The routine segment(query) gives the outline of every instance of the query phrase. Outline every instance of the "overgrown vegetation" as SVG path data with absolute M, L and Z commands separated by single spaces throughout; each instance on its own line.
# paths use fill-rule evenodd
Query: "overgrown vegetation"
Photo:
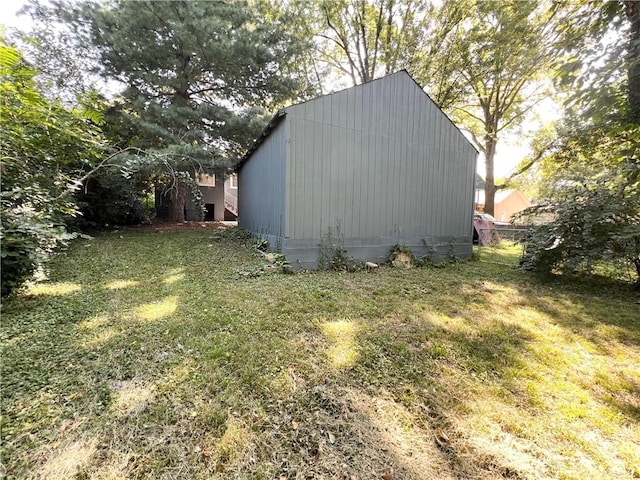
M 107 170 L 97 173 L 85 181 L 84 185 L 76 193 L 75 197 L 80 215 L 76 219 L 77 227 L 83 229 L 103 229 L 112 226 L 138 225 L 148 223 L 153 216 L 153 205 L 147 205 L 151 193 L 152 186 L 138 178 L 125 178 L 120 171 Z
M 640 85 L 640 4 L 628 1 L 623 13 L 617 4 L 610 1 L 579 20 L 584 39 L 604 43 L 605 36 L 615 34 L 615 39 L 600 56 L 575 61 L 583 67 L 568 69 L 561 78 L 576 87 L 577 92 L 568 99 L 568 106 L 563 124 L 556 133 L 553 148 L 543 156 L 538 183 L 544 195 L 539 204 L 524 214 L 545 215 L 549 221 L 532 232 L 527 241 L 527 247 L 523 261 L 525 268 L 544 273 L 556 272 L 589 273 L 604 260 L 615 262 L 625 261 L 634 268 L 640 289 L 640 97 L 637 92 Z
M 107 233 L 90 240 L 78 240 L 53 266 L 49 281 L 34 284 L 18 296 L 2 303 L 2 475 L 6 478 L 132 478 L 296 478 L 303 475 L 331 478 L 404 478 L 634 479 L 640 474 L 640 369 L 638 298 L 625 287 L 612 282 L 540 281 L 512 268 L 483 261 L 407 270 L 381 267 L 378 274 L 325 272 L 239 277 L 236 269 L 258 268 L 265 262 L 252 239 L 235 229 L 224 232 L 207 230 L 167 233 L 152 228 Z M 513 253 L 504 248 L 501 262 Z
M 401 244 L 396 244 L 391 248 L 388 260 L 388 264 L 389 263 L 394 266 L 398 266 L 403 265 L 406 269 L 414 266 L 419 266 L 423 263 L 416 258 L 412 250 L 408 246 Z
M 318 259 L 318 268 L 321 270 L 329 270 L 341 272 L 354 272 L 362 268 L 362 262 L 358 261 L 352 256 L 348 255 L 347 249 L 344 246 L 344 236 L 339 223 L 337 226 L 328 228 L 326 232 L 321 238 Z
M 97 112 L 80 108 L 68 109 L 58 101 L 48 101 L 37 89 L 34 80 L 36 72 L 29 67 L 18 50 L 5 44 L 4 39 L 0 38 L 0 117 L 2 121 L 2 133 L 0 137 L 1 201 L 2 215 L 0 232 L 1 242 L 2 296 L 7 295 L 20 286 L 59 247 L 74 236 L 66 230 L 65 221 L 76 213 L 71 194 L 77 186 L 72 183 L 97 162 L 103 146 L 96 122 L 101 118 Z
M 530 210 L 537 212 L 543 211 L 553 212 L 554 218 L 550 223 L 539 226 L 533 230 L 525 241 L 527 246 L 523 260 L 524 268 L 542 273 L 560 272 L 569 273 L 591 273 L 602 261 L 627 263 L 635 269 L 638 286 L 640 286 L 640 192 L 638 181 L 629 182 L 629 177 L 622 177 L 616 174 L 605 179 L 601 178 L 589 186 L 577 182 L 563 187 L 561 192 L 556 194 L 555 199 Z M 620 183 L 617 188 L 609 183 Z

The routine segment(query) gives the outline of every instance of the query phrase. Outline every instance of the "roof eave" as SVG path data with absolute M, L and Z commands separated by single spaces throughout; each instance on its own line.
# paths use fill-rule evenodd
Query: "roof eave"
M 250 158 L 253 154 L 264 141 L 270 134 L 279 124 L 286 115 L 285 109 L 279 109 L 276 113 L 271 119 L 247 151 L 240 160 L 234 169 L 237 172 Z

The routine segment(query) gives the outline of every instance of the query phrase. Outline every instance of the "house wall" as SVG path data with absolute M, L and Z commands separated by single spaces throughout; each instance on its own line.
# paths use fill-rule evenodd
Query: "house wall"
M 349 255 L 373 261 L 386 259 L 393 244 L 401 243 L 411 247 L 418 256 L 428 253 L 423 240 L 433 246 L 442 258 L 452 251 L 459 257 L 470 257 L 472 246 L 472 222 L 476 151 L 448 119 L 404 71 L 383 79 L 287 108 L 285 122 L 290 130 L 288 166 L 286 179 L 285 254 L 293 265 L 314 267 L 318 257 L 320 242 L 332 231 L 335 238 L 342 239 Z M 266 141 L 254 154 L 245 167 L 257 168 L 265 154 Z M 240 192 L 249 187 L 241 181 Z
M 273 249 L 281 250 L 285 234 L 286 163 L 288 130 L 286 118 L 271 133 L 253 154 L 250 161 L 246 162 L 240 169 L 238 173 L 238 222 L 239 226 L 268 240 Z
M 224 191 L 225 185 L 221 178 L 216 176 L 216 187 L 204 186 L 200 186 L 198 187 L 203 197 L 203 202 L 206 204 L 214 204 L 214 221 L 220 221 L 224 220 Z M 194 206 L 190 196 L 187 206 L 187 217 L 194 216 L 192 217 L 197 218 Z
M 499 190 L 496 194 L 494 200 L 494 218 L 499 221 L 506 222 L 510 222 L 514 215 L 531 206 L 529 200 L 518 190 Z M 476 189 L 476 210 L 480 212 L 485 212 L 485 207 L 484 197 L 485 193 L 484 190 Z
M 512 193 L 500 202 L 495 204 L 494 209 L 494 216 L 497 220 L 502 221 L 509 222 L 515 214 L 531 206 L 530 202 L 524 196 L 521 192 L 514 190 Z

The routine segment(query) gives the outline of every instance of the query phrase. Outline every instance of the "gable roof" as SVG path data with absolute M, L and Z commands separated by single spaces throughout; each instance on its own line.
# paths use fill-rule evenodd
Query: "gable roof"
M 374 82 L 379 82 L 396 75 L 405 75 L 412 80 L 419 89 L 450 123 L 459 132 L 461 137 L 478 153 L 478 149 L 473 144 L 461 131 L 457 126 L 435 101 L 434 101 L 417 81 L 410 75 L 405 68 L 400 71 L 378 78 L 366 83 L 357 85 L 340 90 L 290 105 L 277 111 L 260 134 L 246 152 L 235 167 L 236 171 L 240 169 L 244 163 L 248 161 L 252 155 L 284 118 L 287 114 L 287 110 L 302 104 L 314 102 L 322 98 L 324 98 L 344 92 L 348 90 L 361 88 Z

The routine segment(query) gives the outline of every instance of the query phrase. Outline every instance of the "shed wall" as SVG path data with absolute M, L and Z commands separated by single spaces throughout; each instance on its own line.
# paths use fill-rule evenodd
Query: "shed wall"
M 388 255 L 390 246 L 399 243 L 409 245 L 418 255 L 427 254 L 424 239 L 443 256 L 450 251 L 461 257 L 470 256 L 476 151 L 449 120 L 406 73 L 401 72 L 376 81 L 288 108 L 286 120 L 290 131 L 286 215 L 286 253 L 290 262 L 313 267 L 320 242 L 330 232 L 342 240 L 350 255 L 363 259 L 380 260 Z
M 238 174 L 238 220 L 239 226 L 268 240 L 272 248 L 280 251 L 285 233 L 286 164 L 287 146 L 287 122 L 285 118 L 271 133 L 253 154 L 251 160 L 243 165 Z

